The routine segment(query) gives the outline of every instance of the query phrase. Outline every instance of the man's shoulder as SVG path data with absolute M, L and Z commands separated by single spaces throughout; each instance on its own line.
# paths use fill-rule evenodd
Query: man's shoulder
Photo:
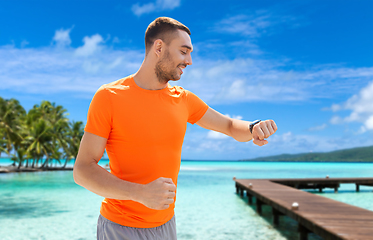
M 110 92 L 111 93 L 117 93 L 118 90 L 125 90 L 129 89 L 130 81 L 132 74 L 131 76 L 125 77 L 106 84 L 104 84 L 99 88 L 97 92 L 106 91 Z

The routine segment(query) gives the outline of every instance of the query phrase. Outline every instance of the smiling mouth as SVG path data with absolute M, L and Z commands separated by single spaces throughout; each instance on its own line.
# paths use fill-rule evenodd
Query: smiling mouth
M 186 66 L 181 65 L 179 66 L 178 67 L 181 72 L 182 74 L 183 72 L 183 68 L 184 70 Z

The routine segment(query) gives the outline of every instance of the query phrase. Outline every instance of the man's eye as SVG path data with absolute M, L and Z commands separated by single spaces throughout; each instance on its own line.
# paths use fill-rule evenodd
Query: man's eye
M 186 53 L 187 52 L 181 51 L 181 52 L 184 56 Z

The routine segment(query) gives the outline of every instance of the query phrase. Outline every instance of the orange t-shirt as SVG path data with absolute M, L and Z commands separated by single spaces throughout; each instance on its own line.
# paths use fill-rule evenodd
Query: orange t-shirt
M 90 104 L 85 131 L 108 139 L 106 149 L 109 159 L 111 173 L 121 179 L 135 183 L 146 184 L 162 177 L 171 178 L 176 186 L 180 166 L 182 145 L 187 125 L 187 122 L 194 124 L 204 115 L 208 108 L 206 104 L 194 94 L 177 86 L 173 87 L 169 85 L 167 88 L 159 90 L 146 90 L 136 85 L 132 75 L 130 76 L 102 86 L 95 94 Z M 147 228 L 160 226 L 170 220 L 174 214 L 174 203 L 167 210 L 157 210 L 151 209 L 140 203 L 129 200 L 119 200 L 105 198 L 102 203 L 100 213 L 106 218 L 121 225 L 140 228 Z

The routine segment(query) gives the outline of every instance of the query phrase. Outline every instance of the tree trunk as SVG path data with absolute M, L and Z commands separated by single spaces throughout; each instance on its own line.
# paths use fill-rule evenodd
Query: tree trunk
M 49 160 L 48 157 L 42 165 L 41 168 L 43 169 L 48 167 Z
M 68 160 L 68 158 L 66 158 L 65 165 L 64 163 L 63 168 L 65 168 L 67 164 Z
M 19 170 L 22 165 L 22 161 L 23 162 L 20 158 L 19 160 L 18 168 Z

